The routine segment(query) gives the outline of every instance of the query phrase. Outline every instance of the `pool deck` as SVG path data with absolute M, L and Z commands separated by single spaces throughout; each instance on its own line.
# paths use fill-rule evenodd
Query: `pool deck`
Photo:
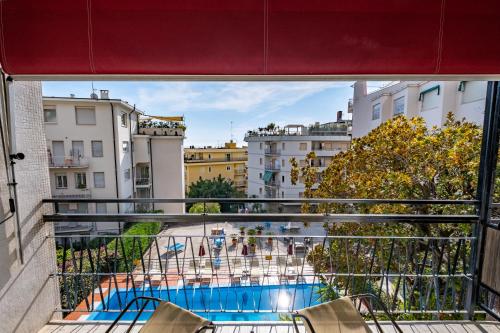
M 418 332 L 431 333 L 500 333 L 500 322 L 481 322 L 459 321 L 436 321 L 434 322 L 416 321 L 410 322 L 398 322 L 404 333 L 414 333 Z M 104 333 L 111 323 L 103 322 L 97 322 L 61 321 L 57 321 L 48 324 L 37 333 Z M 281 323 L 271 324 L 253 325 L 249 324 L 235 325 L 234 323 L 220 324 L 215 332 L 220 333 L 294 333 L 294 329 L 291 323 Z M 384 332 L 390 333 L 395 332 L 389 323 L 383 323 Z M 127 326 L 123 324 L 117 326 L 113 332 L 118 333 L 126 331 Z M 138 332 L 142 326 L 139 323 L 131 332 Z M 374 325 L 370 324 L 372 331 L 376 332 Z M 304 333 L 304 328 L 300 326 L 300 331 Z

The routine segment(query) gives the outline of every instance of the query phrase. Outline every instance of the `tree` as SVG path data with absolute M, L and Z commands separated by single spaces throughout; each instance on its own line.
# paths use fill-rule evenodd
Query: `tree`
M 220 176 L 210 180 L 201 178 L 197 181 L 189 186 L 188 193 L 188 198 L 237 198 L 246 196 L 244 193 L 239 191 L 234 187 L 233 182 Z M 221 204 L 221 211 L 227 212 L 232 210 L 232 206 L 228 204 Z
M 189 212 L 190 213 L 212 213 L 216 214 L 221 212 L 221 208 L 219 203 L 195 203 L 194 205 L 190 207 Z
M 312 192 L 313 183 L 305 181 L 307 176 L 312 177 L 311 168 L 306 165 L 299 170 L 295 162 L 292 178 L 302 175 L 306 188 L 304 197 L 333 198 L 417 199 L 474 199 L 476 192 L 481 140 L 481 129 L 473 123 L 455 120 L 450 113 L 442 128 L 427 128 L 423 119 L 419 117 L 410 119 L 400 116 L 384 123 L 364 137 L 353 140 L 349 149 L 334 156 L 330 164 L 323 173 L 318 188 Z M 369 264 L 371 270 L 381 272 L 385 270 L 406 270 L 415 272 L 430 245 L 429 261 L 433 266 L 429 270 L 436 269 L 437 263 L 451 260 L 449 254 L 454 252 L 456 244 L 448 243 L 446 255 L 437 244 L 410 240 L 394 244 L 389 241 L 366 239 L 355 243 L 349 240 L 332 241 L 326 246 L 319 245 L 308 254 L 308 260 L 318 272 L 364 272 Z M 470 226 L 447 224 L 440 225 L 389 223 L 358 224 L 354 223 L 339 223 L 324 226 L 329 235 L 388 236 L 438 236 L 443 237 L 471 235 Z M 368 213 L 377 214 L 386 213 L 421 214 L 472 214 L 474 207 L 453 205 L 423 205 L 381 204 L 373 205 L 321 204 L 316 209 L 322 213 Z M 367 292 L 366 279 L 334 278 L 336 288 L 349 288 L 350 292 Z M 398 253 L 406 253 L 401 258 L 395 257 L 387 268 L 387 255 L 392 247 Z M 415 279 L 405 278 L 408 285 L 415 285 Z M 416 307 L 419 300 L 414 297 L 410 302 Z M 459 251 L 471 251 L 468 244 Z M 311 207 L 302 206 L 303 212 L 308 212 Z M 377 258 L 369 263 L 366 258 Z
M 362 138 L 354 139 L 349 149 L 334 156 L 330 164 L 323 173 L 317 190 L 312 191 L 312 182 L 306 182 L 305 197 L 332 198 L 452 199 L 474 199 L 477 182 L 477 177 L 481 139 L 481 129 L 473 123 L 455 120 L 450 113 L 443 128 L 427 128 L 423 119 L 419 117 L 410 119 L 400 116 L 386 122 Z M 361 205 L 353 206 L 330 204 L 319 206 L 320 212 L 337 213 L 350 212 L 354 209 L 360 213 L 470 213 L 469 208 L 443 205 L 413 207 L 406 205 Z M 300 171 L 302 177 L 312 176 L 311 168 L 304 167 Z M 391 234 L 395 231 L 383 225 L 379 230 L 369 230 Z M 450 230 L 439 228 L 438 233 L 443 236 L 450 236 Z M 419 231 L 429 235 L 430 230 L 424 228 Z

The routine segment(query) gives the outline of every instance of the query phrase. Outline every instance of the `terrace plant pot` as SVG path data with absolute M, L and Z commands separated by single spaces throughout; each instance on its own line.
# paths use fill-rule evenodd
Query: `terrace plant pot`
M 273 238 L 271 237 L 270 236 L 267 240 L 268 245 L 271 246 L 273 245 Z
M 235 246 L 236 246 L 238 242 L 238 238 L 232 238 L 232 245 Z

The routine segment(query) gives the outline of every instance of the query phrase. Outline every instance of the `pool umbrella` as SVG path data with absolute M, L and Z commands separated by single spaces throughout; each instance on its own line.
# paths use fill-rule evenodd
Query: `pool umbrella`
M 206 254 L 205 249 L 203 243 L 201 243 L 199 249 L 199 253 L 197 254 L 201 257 L 202 257 Z
M 245 266 L 245 270 L 247 270 L 246 259 L 247 254 L 248 256 L 248 246 L 245 244 L 244 243 L 242 250 L 242 255 L 244 256 Z
M 293 244 L 291 243 L 288 244 L 288 249 L 287 251 L 288 255 L 293 255 Z

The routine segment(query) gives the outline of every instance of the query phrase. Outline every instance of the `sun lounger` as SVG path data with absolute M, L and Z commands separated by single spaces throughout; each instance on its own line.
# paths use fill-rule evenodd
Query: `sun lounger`
M 385 306 L 378 299 L 375 295 L 365 294 L 348 297 L 344 297 L 336 300 L 300 310 L 292 315 L 293 324 L 297 333 L 299 332 L 296 319 L 301 318 L 304 323 L 304 326 L 307 333 L 368 333 L 372 332 L 356 308 L 353 301 L 358 300 L 370 313 L 379 332 L 384 332 L 373 313 L 370 301 L 373 300 L 377 302 L 379 307 L 383 310 L 390 320 L 397 332 L 402 333 L 402 331 L 388 312 Z
M 210 321 L 172 303 L 164 301 L 160 299 L 151 297 L 141 296 L 132 300 L 119 315 L 106 331 L 106 333 L 112 332 L 115 326 L 129 309 L 133 305 L 139 304 L 140 306 L 134 319 L 131 323 L 127 332 L 129 332 L 135 324 L 149 302 L 154 302 L 158 304 L 152 315 L 143 326 L 139 332 L 144 333 L 198 333 L 210 331 L 215 332 L 215 325 Z

